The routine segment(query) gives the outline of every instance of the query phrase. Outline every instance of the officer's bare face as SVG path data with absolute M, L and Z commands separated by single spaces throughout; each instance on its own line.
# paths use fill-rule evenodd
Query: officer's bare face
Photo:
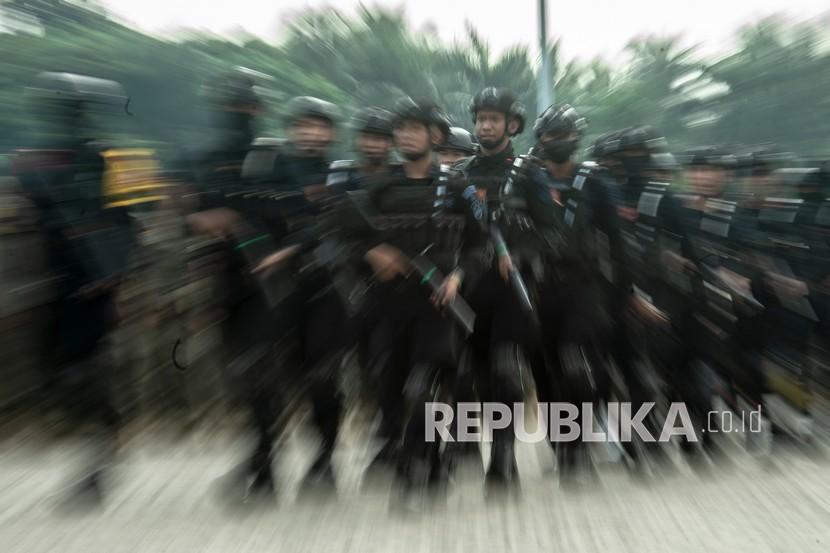
M 465 153 L 457 150 L 450 150 L 444 149 L 439 151 L 439 160 L 441 164 L 451 165 L 464 158 L 467 157 Z
M 335 133 L 331 122 L 325 119 L 313 117 L 301 117 L 294 122 L 289 129 L 289 138 L 299 154 L 311 157 L 314 156 L 323 155 L 328 147 L 334 139 Z
M 358 133 L 356 140 L 357 150 L 363 158 L 371 161 L 380 160 L 385 160 L 388 156 L 392 147 L 392 142 L 390 137 L 383 135 L 371 133 Z
M 709 166 L 701 165 L 688 167 L 685 174 L 687 183 L 695 194 L 707 197 L 715 197 L 720 196 L 726 183 L 727 172 L 721 168 Z
M 501 143 L 505 136 L 507 131 L 507 120 L 505 114 L 499 111 L 484 109 L 477 111 L 475 122 L 475 134 L 482 146 L 486 148 L 492 148 Z
M 422 122 L 411 120 L 402 120 L 394 127 L 394 139 L 397 150 L 405 157 L 409 159 L 420 157 L 430 152 L 432 147 L 432 138 L 429 127 Z

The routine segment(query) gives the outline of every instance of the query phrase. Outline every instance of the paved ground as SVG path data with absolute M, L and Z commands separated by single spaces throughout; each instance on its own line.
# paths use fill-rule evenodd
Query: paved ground
M 362 480 L 362 473 L 371 452 L 363 433 L 353 432 L 344 439 L 337 458 L 339 489 L 336 498 L 325 493 L 299 493 L 298 484 L 313 452 L 311 437 L 300 428 L 287 441 L 286 453 L 276 467 L 282 493 L 276 502 L 243 511 L 228 508 L 216 480 L 240 459 L 244 440 L 231 429 L 201 428 L 186 437 L 162 432 L 139 435 L 128 444 L 107 504 L 99 513 L 69 516 L 55 511 L 56 492 L 78 463 L 83 444 L 75 439 L 45 441 L 21 430 L 0 443 L 0 549 L 3 553 L 252 552 L 274 551 L 345 552 L 545 551 L 728 552 L 830 552 L 830 461 L 824 448 L 814 455 L 792 448 L 779 453 L 772 467 L 747 456 L 729 441 L 731 463 L 698 475 L 678 460 L 676 468 L 654 476 L 647 485 L 631 479 L 618 462 L 601 465 L 601 484 L 578 490 L 559 489 L 547 446 L 521 445 L 518 454 L 523 481 L 522 496 L 488 504 L 483 501 L 480 469 L 471 463 L 463 468 L 445 504 L 434 503 L 423 513 L 404 515 L 389 509 L 390 481 L 383 479 Z

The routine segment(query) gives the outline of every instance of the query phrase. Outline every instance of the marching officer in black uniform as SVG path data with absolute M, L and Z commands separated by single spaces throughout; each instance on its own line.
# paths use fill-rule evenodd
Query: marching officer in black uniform
M 325 186 L 329 171 L 327 151 L 335 135 L 336 106 L 313 97 L 297 97 L 287 105 L 288 143 L 258 139 L 234 159 L 235 165 L 222 164 L 216 171 L 227 171 L 217 192 L 223 208 L 194 216 L 195 226 L 229 237 L 234 263 L 231 269 L 236 297 L 228 318 L 232 353 L 231 371 L 242 385 L 244 397 L 252 408 L 259 438 L 250 462 L 242 470 L 244 498 L 254 491 L 272 492 L 271 459 L 277 415 L 284 413 L 289 390 L 310 399 L 314 424 L 320 432 L 322 444 L 305 482 L 325 484 L 331 489 L 335 486 L 331 462 L 342 412 L 342 402 L 337 375 L 341 353 L 348 342 L 346 306 L 331 272 L 338 249 L 326 240 L 335 226 L 329 212 L 331 195 Z M 226 111 L 253 116 L 259 106 L 248 101 L 249 80 L 242 79 L 240 89 L 223 104 Z
M 533 123 L 536 142 L 531 155 L 521 165 L 518 179 L 509 181 L 514 191 L 506 190 L 505 213 L 510 214 L 511 196 L 521 198 L 524 202 L 514 204 L 527 214 L 524 226 L 533 232 L 522 232 L 521 224 L 510 232 L 518 237 L 524 236 L 524 271 L 535 290 L 539 334 L 529 353 L 539 397 L 543 401 L 563 401 L 579 404 L 596 402 L 605 395 L 606 377 L 602 348 L 609 332 L 610 286 L 600 275 L 617 270 L 618 261 L 613 255 L 619 251 L 615 221 L 600 172 L 595 166 L 577 163 L 574 158 L 586 122 L 574 108 L 566 104 L 549 106 Z M 560 478 L 563 483 L 572 482 L 585 470 L 591 471 L 592 466 L 583 443 L 561 441 L 556 448 Z M 515 259 L 500 255 L 500 269 L 503 274 L 511 270 Z
M 464 129 L 459 127 L 451 127 L 449 136 L 445 144 L 438 148 L 438 155 L 440 164 L 449 166 L 453 165 L 463 159 L 476 154 L 476 148 L 470 133 Z
M 784 422 L 778 427 L 807 442 L 813 438 L 810 415 L 814 388 L 814 374 L 812 370 L 811 347 L 813 341 L 821 342 L 822 283 L 827 268 L 823 223 L 819 215 L 825 202 L 821 183 L 822 173 L 820 169 L 808 172 L 798 185 L 798 198 L 776 193 L 760 198 L 756 205 L 757 229 L 750 244 L 752 263 L 761 275 L 756 291 L 758 299 L 764 306 L 763 324 L 765 341 L 761 349 L 763 360 L 763 376 L 771 392 L 775 392 L 783 401 L 780 406 L 787 414 L 778 418 Z M 749 434 L 747 446 L 765 454 L 764 435 Z M 766 190 L 774 190 L 770 164 L 766 163 L 760 175 L 754 174 L 755 179 L 767 180 Z
M 200 189 L 196 211 L 187 216 L 188 225 L 194 232 L 206 237 L 222 260 L 223 296 L 219 302 L 225 317 L 222 325 L 224 358 L 229 379 L 239 400 L 250 409 L 256 436 L 256 444 L 248 460 L 230 474 L 228 480 L 232 500 L 247 501 L 252 495 L 271 495 L 274 490 L 272 459 L 277 417 L 284 409 L 277 394 L 278 380 L 275 368 L 274 342 L 277 325 L 267 283 L 254 278 L 250 273 L 260 259 L 250 254 L 265 241 L 250 241 L 248 236 L 236 237 L 237 230 L 243 223 L 260 231 L 262 237 L 269 237 L 271 230 L 257 213 L 250 210 L 239 200 L 257 172 L 263 173 L 267 170 L 252 166 L 252 152 L 262 155 L 254 145 L 256 118 L 263 108 L 252 77 L 243 71 L 235 71 L 221 78 L 213 91 L 212 106 L 216 135 L 216 143 L 194 161 L 192 170 Z M 272 252 L 267 248 L 261 248 L 256 252 L 261 257 Z
M 356 160 L 338 160 L 331 163 L 329 168 L 330 172 L 326 183 L 329 195 L 336 198 L 347 192 L 361 190 L 375 182 L 387 178 L 392 167 L 390 159 L 393 147 L 392 127 L 393 113 L 379 107 L 368 107 L 357 111 L 351 120 L 351 128 L 354 133 L 354 145 L 357 155 Z M 347 356 L 344 362 L 344 381 L 354 380 L 356 385 L 351 388 L 358 390 L 357 396 L 366 399 L 366 395 L 371 395 L 372 386 L 367 381 L 366 360 L 369 336 L 377 322 L 378 308 L 366 294 L 358 293 L 355 298 L 355 303 L 349 327 L 353 332 L 347 341 L 350 346 L 356 344 L 356 356 Z M 371 273 L 361 261 L 354 261 L 351 266 L 354 275 L 365 283 L 371 278 Z M 379 462 L 383 462 L 388 450 L 384 450 Z M 348 370 L 353 367 L 357 370 L 352 372 Z
M 281 203 L 279 221 L 284 225 L 282 235 L 274 234 L 281 249 L 265 259 L 256 271 L 268 272 L 286 264 L 283 270 L 295 276 L 297 283 L 296 297 L 282 313 L 293 329 L 285 336 L 296 349 L 286 363 L 299 381 L 300 388 L 311 402 L 313 419 L 322 439 L 321 447 L 306 479 L 307 484 L 335 485 L 331 462 L 343 410 L 343 401 L 338 375 L 342 356 L 355 337 L 349 331 L 348 292 L 338 288 L 330 271 L 331 265 L 320 256 L 323 249 L 334 254 L 341 245 L 327 242 L 325 236 L 335 230 L 334 215 L 330 213 L 332 190 L 327 184 L 330 174 L 328 150 L 335 137 L 335 124 L 338 118 L 338 110 L 332 103 L 312 97 L 296 97 L 288 105 L 288 144 L 274 151 L 273 171 L 259 182 L 272 192 L 294 198 Z M 329 225 L 324 230 L 321 221 Z
M 483 401 L 497 401 L 510 405 L 523 401 L 522 382 L 517 347 L 527 339 L 527 319 L 524 313 L 510 304 L 515 301 L 506 283 L 498 273 L 493 246 L 488 240 L 471 258 L 481 262 L 474 274 L 468 274 L 465 296 L 477 314 L 475 330 L 468 343 L 468 360 L 460 370 L 457 394 L 458 401 L 469 402 L 477 396 Z M 510 174 L 514 158 L 512 138 L 523 131 L 525 123 L 525 109 L 510 90 L 488 87 L 473 97 L 470 108 L 480 151 L 473 156 L 456 163 L 453 168 L 469 186 L 474 187 L 477 197 L 492 210 L 499 205 L 499 194 Z M 513 428 L 494 431 L 487 482 L 497 485 L 515 481 L 514 437 Z M 467 446 L 454 447 L 455 452 L 463 452 Z
M 39 223 L 48 238 L 49 263 L 56 275 L 57 299 L 53 304 L 50 349 L 54 356 L 55 380 L 60 403 L 78 423 L 95 425 L 97 441 L 89 468 L 71 490 L 70 506 L 85 500 L 97 505 L 103 498 L 105 479 L 116 452 L 121 419 L 110 390 L 103 341 L 117 323 L 116 294 L 127 269 L 130 252 L 137 238 L 134 223 L 125 209 L 108 205 L 103 182 L 104 166 L 103 145 L 92 140 L 87 110 L 109 105 L 124 106 L 126 95 L 118 83 L 85 76 L 65 73 L 41 73 L 31 89 L 40 109 L 48 142 L 41 148 L 20 152 L 18 179 L 37 207 Z
M 358 156 L 358 160 L 340 160 L 332 162 L 326 184 L 336 193 L 361 189 L 364 183 L 375 176 L 387 173 L 390 167 L 390 162 L 389 158 L 392 150 L 392 114 L 386 110 L 378 107 L 369 107 L 359 111 L 353 116 L 352 127 L 355 132 L 355 145 Z
M 796 219 L 804 245 L 808 247 L 808 253 L 804 259 L 795 263 L 797 273 L 809 284 L 809 300 L 816 313 L 818 320 L 815 330 L 815 355 L 819 358 L 813 362 L 826 363 L 830 355 L 830 303 L 830 217 L 830 162 L 825 161 L 820 167 L 806 175 L 799 186 L 799 196 L 804 202 L 804 206 L 800 209 Z M 815 371 L 811 377 L 818 380 L 822 386 L 827 386 L 826 372 Z
M 472 318 L 459 310 L 460 290 L 471 265 L 459 254 L 463 242 L 470 244 L 484 239 L 474 202 L 474 192 L 457 187 L 433 160 L 433 148 L 443 142 L 449 133 L 449 124 L 437 107 L 429 101 L 403 98 L 396 104 L 394 126 L 395 146 L 405 162 L 392 168 L 390 177 L 367 188 L 367 204 L 378 229 L 371 237 L 366 258 L 378 280 L 373 292 L 383 311 L 370 340 L 368 367 L 372 381 L 377 382 L 383 420 L 380 433 L 392 444 L 403 435 L 402 447 L 398 456 L 397 473 L 405 493 L 422 490 L 430 483 L 438 484 L 446 481 L 446 466 L 440 459 L 438 442 L 428 442 L 424 437 L 428 403 L 449 394 L 460 355 L 462 332 L 472 330 Z
M 668 397 L 685 401 L 700 428 L 700 416 L 705 416 L 705 394 L 700 391 L 689 350 L 683 338 L 688 331 L 691 288 L 682 266 L 676 271 L 663 271 L 668 256 L 684 251 L 685 237 L 680 206 L 667 177 L 671 177 L 672 159 L 666 151 L 666 141 L 654 128 L 641 126 L 624 129 L 606 140 L 602 147 L 605 164 L 612 175 L 611 189 L 619 228 L 622 257 L 626 269 L 618 283 L 614 316 L 616 321 L 612 352 L 627 386 L 633 414 L 647 401 L 656 401 L 661 393 L 660 379 L 666 382 Z M 645 470 L 637 441 L 623 443 L 635 470 Z M 658 422 L 652 414 L 646 420 L 646 428 L 655 440 L 660 436 Z M 665 460 L 659 444 L 647 448 L 659 461 Z
M 684 154 L 686 178 L 691 194 L 680 197 L 682 207 L 676 220 L 682 224 L 685 240 L 683 259 L 679 260 L 676 255 L 666 258 L 677 274 L 690 273 L 693 305 L 685 337 L 696 362 L 696 370 L 691 372 L 697 379 L 716 383 L 703 385 L 703 396 L 690 392 L 690 396 L 702 398 L 697 403 L 699 412 L 708 408 L 708 398 L 715 394 L 720 395 L 732 409 L 741 412 L 761 406 L 766 388 L 761 368 L 762 347 L 767 341 L 765 320 L 764 271 L 755 262 L 756 257 L 752 250 L 758 242 L 760 232 L 757 205 L 746 207 L 739 202 L 727 199 L 736 164 L 735 156 L 720 147 L 707 146 L 693 149 Z M 702 445 L 712 453 L 719 452 L 706 433 Z M 700 451 L 684 442 L 682 450 L 693 455 Z M 753 443 L 769 434 L 750 433 Z

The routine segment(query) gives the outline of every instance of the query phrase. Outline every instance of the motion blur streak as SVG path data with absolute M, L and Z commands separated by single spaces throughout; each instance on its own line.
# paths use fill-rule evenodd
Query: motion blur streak
M 190 31 L 167 41 L 130 28 L 92 1 L 7 0 L 0 5 L 0 538 L 3 553 L 129 551 L 422 551 L 479 550 L 820 552 L 830 548 L 830 172 L 830 40 L 826 18 L 798 23 L 772 16 L 735 30 L 736 50 L 716 59 L 672 36 L 644 35 L 629 42 L 626 65 L 567 60 L 552 46 L 556 105 L 535 114 L 538 69 L 526 45 L 495 54 L 471 23 L 463 40 L 450 44 L 413 27 L 402 11 L 362 7 L 349 17 L 330 9 L 308 10 L 292 19 L 278 45 L 248 36 L 232 40 Z M 534 432 L 540 403 L 590 404 L 599 430 L 614 402 L 657 405 L 641 423 L 652 431 L 672 416 L 668 406 L 682 402 L 702 439 L 649 444 L 636 439 L 572 445 L 524 442 L 499 433 L 492 444 L 422 441 L 425 406 L 438 400 L 453 409 L 462 402 L 524 403 L 525 431 Z M 739 428 L 748 413 L 758 413 L 759 432 Z

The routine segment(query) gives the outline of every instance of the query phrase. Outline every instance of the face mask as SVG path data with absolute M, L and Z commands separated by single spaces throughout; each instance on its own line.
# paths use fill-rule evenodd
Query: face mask
M 402 157 L 403 157 L 408 161 L 416 161 L 422 159 L 431 153 L 428 151 L 426 152 L 401 152 Z
M 368 156 L 364 155 L 363 160 L 368 167 L 374 168 L 379 167 L 384 164 L 387 160 L 388 156 L 382 155 L 374 155 Z
M 542 144 L 544 158 L 555 163 L 563 163 L 569 160 L 575 151 L 577 146 L 576 141 L 568 140 L 554 140 L 556 141 L 544 142 Z

